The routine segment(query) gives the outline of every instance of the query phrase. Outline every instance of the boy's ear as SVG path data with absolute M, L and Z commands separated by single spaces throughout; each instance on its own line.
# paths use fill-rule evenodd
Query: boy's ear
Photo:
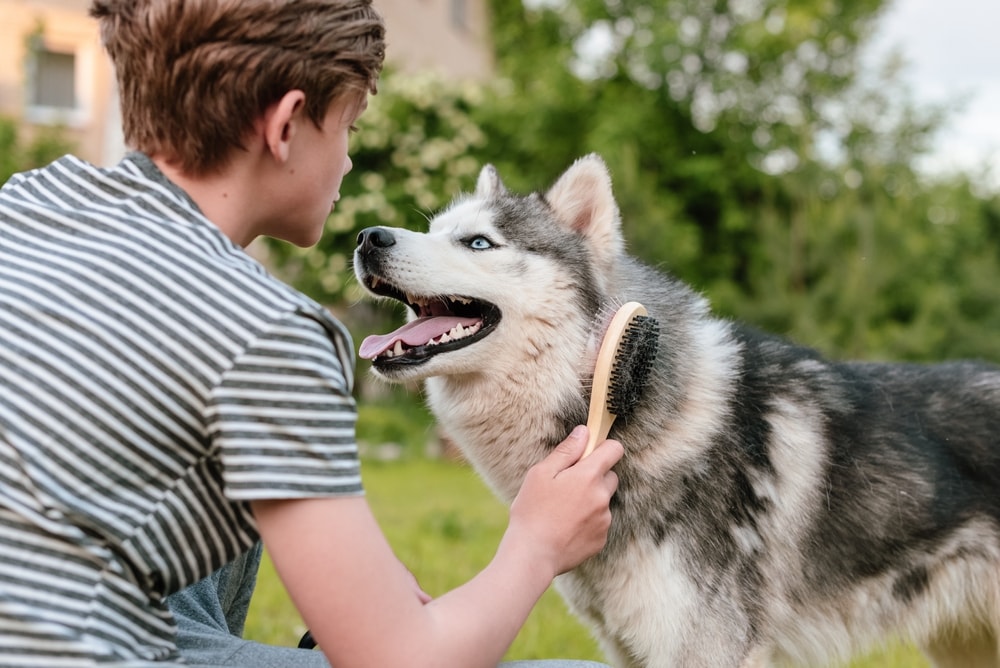
M 305 95 L 302 90 L 291 90 L 264 111 L 263 126 L 264 140 L 268 150 L 274 158 L 280 162 L 287 162 L 290 152 L 290 145 L 297 128 L 297 124 L 302 118 L 302 111 L 304 107 Z

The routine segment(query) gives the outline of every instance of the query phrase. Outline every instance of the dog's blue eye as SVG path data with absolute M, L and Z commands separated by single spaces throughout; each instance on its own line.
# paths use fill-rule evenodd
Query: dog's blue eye
M 485 250 L 493 247 L 492 241 L 483 236 L 477 236 L 468 240 L 467 243 L 468 247 L 474 250 Z

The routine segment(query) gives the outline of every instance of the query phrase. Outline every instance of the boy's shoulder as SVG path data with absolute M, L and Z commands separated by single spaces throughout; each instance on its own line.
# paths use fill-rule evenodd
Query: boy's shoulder
M 146 155 L 133 151 L 112 167 L 98 167 L 69 154 L 44 167 L 14 175 L 4 187 L 0 212 L 0 223 L 15 226 L 44 240 L 57 253 L 65 252 L 84 263 L 107 266 L 111 273 L 119 275 L 131 266 L 142 275 L 155 275 L 160 298 L 172 293 L 190 298 L 200 295 L 208 305 L 219 300 L 242 312 L 251 320 L 267 321 L 297 314 L 319 322 L 333 336 L 347 335 L 341 324 L 319 303 L 275 277 L 261 262 L 227 237 L 218 227 L 208 220 L 190 197 L 166 177 Z

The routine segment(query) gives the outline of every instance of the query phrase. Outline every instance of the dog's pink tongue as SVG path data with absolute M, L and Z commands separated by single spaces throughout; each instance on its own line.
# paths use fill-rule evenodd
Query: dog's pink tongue
M 479 322 L 477 318 L 446 316 L 437 316 L 416 319 L 395 331 L 384 335 L 372 335 L 365 338 L 362 342 L 359 349 L 359 356 L 365 359 L 372 359 L 395 346 L 397 341 L 409 347 L 425 345 L 432 340 L 450 331 L 459 325 L 467 327 Z

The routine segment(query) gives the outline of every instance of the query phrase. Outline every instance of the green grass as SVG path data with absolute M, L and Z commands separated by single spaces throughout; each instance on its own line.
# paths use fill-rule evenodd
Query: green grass
M 507 511 L 468 467 L 445 461 L 410 459 L 402 462 L 363 462 L 363 475 L 370 505 L 398 556 L 409 566 L 425 590 L 435 597 L 466 581 L 488 563 L 506 525 Z M 602 655 L 586 629 L 571 616 L 557 594 L 550 589 L 538 604 L 508 653 L 510 659 L 571 658 L 602 660 Z M 280 645 L 294 645 L 305 629 L 269 562 L 265 559 L 247 623 L 246 634 L 248 638 Z M 851 663 L 849 668 L 925 668 L 929 665 L 916 650 L 903 647 L 893 647 L 886 651 Z

